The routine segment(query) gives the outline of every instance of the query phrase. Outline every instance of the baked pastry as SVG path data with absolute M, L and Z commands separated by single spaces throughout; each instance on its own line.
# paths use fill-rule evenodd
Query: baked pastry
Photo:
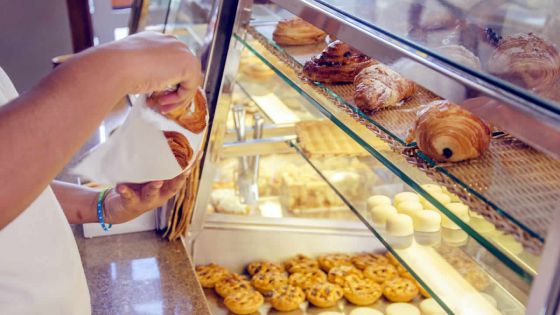
M 273 39 L 277 44 L 289 46 L 296 45 L 303 45 L 316 44 L 324 41 L 327 34 L 320 29 L 305 21 L 298 17 L 287 19 L 279 21 L 273 33 Z
M 223 278 L 216 282 L 215 286 L 215 290 L 221 297 L 225 297 L 235 292 L 242 290 L 253 290 L 251 284 L 244 276 L 237 274 L 233 273 Z
M 383 295 L 392 302 L 408 302 L 415 298 L 418 295 L 419 291 L 415 283 L 411 280 L 403 278 L 395 278 L 385 282 L 384 285 Z
M 270 295 L 275 288 L 278 288 L 288 284 L 288 277 L 286 273 L 282 272 L 269 272 L 265 273 L 261 272 L 254 275 L 251 280 L 251 284 L 260 292 L 266 295 Z
M 351 47 L 342 41 L 336 40 L 327 46 L 320 55 L 314 57 L 305 63 L 303 69 L 303 74 L 311 80 L 326 83 L 353 83 L 356 75 L 364 68 L 377 63 L 377 62 L 361 52 Z
M 290 275 L 288 280 L 288 284 L 299 287 L 305 291 L 313 286 L 318 283 L 327 282 L 327 275 L 323 271 L 318 269 L 314 269 L 306 272 L 297 272 Z
M 341 287 L 337 285 L 326 282 L 316 284 L 309 289 L 306 294 L 308 301 L 314 305 L 318 307 L 325 308 L 334 306 L 343 296 L 343 291 Z
M 389 264 L 378 264 L 367 267 L 364 271 L 364 276 L 378 283 L 384 283 L 385 281 L 393 279 L 399 276 L 397 269 L 393 265 Z
M 246 268 L 247 272 L 252 276 L 253 276 L 258 273 L 263 272 L 265 273 L 270 272 L 284 272 L 284 268 L 281 266 L 277 264 L 267 261 L 256 261 L 248 264 Z
M 382 294 L 382 286 L 370 279 L 364 278 L 358 278 L 353 276 L 348 278 L 343 287 L 343 293 L 345 298 L 353 304 L 358 305 L 368 305 L 372 304 L 378 300 Z
M 301 272 L 320 268 L 317 260 L 313 259 L 301 254 L 299 254 L 291 258 L 284 262 L 284 266 L 285 270 L 291 273 Z
M 491 138 L 491 129 L 482 120 L 456 104 L 446 101 L 436 101 L 431 104 L 424 110 L 420 112 L 416 120 L 415 126 L 411 133 L 415 139 L 420 150 L 429 157 L 440 162 L 456 162 L 475 158 L 480 156 L 488 149 Z
M 193 150 L 190 145 L 188 139 L 182 134 L 178 132 L 172 131 L 164 131 L 164 135 L 168 142 L 168 144 L 172 151 L 178 163 L 182 169 L 186 168 L 193 154 Z
M 224 267 L 216 264 L 211 263 L 206 265 L 199 265 L 195 267 L 196 274 L 198 279 L 200 283 L 203 288 L 214 288 L 216 282 L 229 275 L 229 271 Z
M 275 289 L 270 300 L 270 303 L 273 308 L 281 312 L 288 312 L 293 311 L 299 308 L 300 304 L 305 301 L 305 294 L 301 288 L 294 286 L 290 285 L 286 285 L 279 288 Z
M 343 265 L 352 266 L 352 264 L 350 256 L 346 254 L 339 253 L 335 253 L 333 254 L 329 254 L 321 256 L 318 259 L 319 264 L 320 268 L 326 272 L 329 272 L 331 268 Z
M 343 286 L 346 281 L 346 278 L 351 275 L 358 278 L 363 278 L 362 272 L 354 266 L 343 265 L 337 266 L 330 269 L 328 273 L 327 278 L 329 282 Z
M 375 64 L 365 68 L 358 73 L 354 80 L 354 100 L 356 105 L 364 112 L 373 112 L 383 108 L 398 106 L 401 101 L 412 96 L 415 90 L 415 83 L 406 79 L 396 72 L 384 65 L 380 64 Z
M 368 253 L 361 253 L 352 257 L 351 260 L 355 267 L 361 270 L 365 270 L 368 266 L 373 265 L 384 265 L 389 263 L 388 259 L 384 256 L 382 254 Z
M 225 306 L 233 313 L 242 315 L 246 314 L 250 314 L 256 312 L 261 307 L 264 302 L 263 296 L 258 292 L 254 290 L 241 290 L 227 296 L 224 301 Z
M 551 87 L 557 80 L 560 73 L 560 57 L 557 50 L 554 45 L 539 37 L 532 33 L 527 34 L 518 34 L 505 37 L 501 40 L 488 61 L 488 71 L 493 74 L 510 82 L 525 88 L 539 90 L 545 90 Z
M 198 88 L 190 105 L 185 108 L 185 107 L 178 108 L 165 114 L 165 116 L 175 121 L 184 128 L 194 133 L 199 134 L 207 127 L 207 102 L 204 91 L 200 88 Z M 149 106 L 153 107 L 155 104 L 154 98 L 160 96 L 170 92 L 167 91 L 153 93 L 147 100 Z

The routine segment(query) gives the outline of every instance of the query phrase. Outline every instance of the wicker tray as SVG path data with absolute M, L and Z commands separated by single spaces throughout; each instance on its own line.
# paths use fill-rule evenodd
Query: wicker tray
M 422 105 L 439 98 L 432 93 L 422 89 L 399 107 L 380 111 L 369 117 L 358 111 L 352 102 L 353 88 L 351 84 L 339 85 L 326 85 L 310 82 L 317 90 L 326 95 L 342 109 L 390 144 L 392 149 L 402 153 L 410 163 L 414 164 L 434 180 L 455 193 L 475 211 L 481 214 L 495 224 L 497 228 L 515 237 L 528 251 L 538 254 L 542 251 L 544 240 L 558 202 L 558 193 L 560 189 L 560 162 L 537 151 L 518 140 L 506 137 L 493 139 L 490 149 L 483 157 L 475 160 L 451 164 L 437 164 L 428 159 L 415 148 L 408 145 L 405 140 L 415 120 L 416 112 Z M 260 26 L 255 28 L 249 26 L 248 31 L 256 40 L 288 66 L 301 74 L 302 64 L 311 57 L 321 52 L 327 43 L 312 46 L 283 48 L 278 46 L 270 39 L 274 26 Z

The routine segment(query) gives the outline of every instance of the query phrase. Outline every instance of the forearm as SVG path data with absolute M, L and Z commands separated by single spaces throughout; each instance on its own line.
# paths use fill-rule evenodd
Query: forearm
M 97 222 L 97 200 L 99 191 L 82 186 L 58 181 L 52 181 L 51 186 L 64 212 L 69 223 L 73 224 L 92 223 Z
M 121 65 L 115 64 L 117 60 L 109 55 L 110 51 L 99 50 L 95 53 L 85 53 L 59 67 L 27 93 L 0 108 L 0 166 L 0 180 L 5 183 L 0 189 L 0 229 L 4 227 L 22 212 L 45 188 L 62 169 L 97 127 L 104 117 L 126 92 L 126 88 L 114 74 Z

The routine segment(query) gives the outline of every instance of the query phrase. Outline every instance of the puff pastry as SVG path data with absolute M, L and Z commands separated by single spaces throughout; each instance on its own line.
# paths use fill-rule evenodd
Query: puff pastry
M 288 19 L 279 21 L 273 33 L 273 39 L 277 44 L 289 46 L 315 44 L 324 41 L 326 35 L 323 31 L 300 18 L 296 17 L 297 18 Z
M 415 92 L 415 84 L 382 64 L 376 64 L 367 67 L 360 71 L 358 75 L 355 77 L 354 84 L 355 89 L 354 96 L 355 103 L 362 111 L 369 112 L 375 111 L 387 107 L 393 107 L 398 105 L 400 101 L 409 97 Z
M 165 114 L 165 116 L 175 121 L 184 128 L 194 133 L 199 134 L 206 128 L 207 122 L 206 118 L 207 114 L 207 103 L 204 91 L 200 88 L 198 88 L 190 105 L 185 108 L 178 108 Z M 153 107 L 155 107 L 154 98 L 168 92 L 164 91 L 165 92 L 159 92 L 152 94 L 148 100 L 148 104 Z
M 182 134 L 178 132 L 170 131 L 164 131 L 164 135 L 167 139 L 169 147 L 170 147 L 177 161 L 181 167 L 183 169 L 187 167 L 190 160 L 193 154 L 193 150 L 189 144 L 188 139 Z
M 421 151 L 434 160 L 442 162 L 456 162 L 476 158 L 483 154 L 488 149 L 491 138 L 491 130 L 482 120 L 456 104 L 446 101 L 436 101 L 431 104 L 424 110 L 419 113 L 413 130 L 409 139 L 415 138 L 418 146 Z
M 352 83 L 356 75 L 364 68 L 377 63 L 377 62 L 361 52 L 351 47 L 338 39 L 327 46 L 320 55 L 314 57 L 304 64 L 303 72 L 310 80 L 326 83 Z
M 505 37 L 500 42 L 488 61 L 488 71 L 493 74 L 515 84 L 529 89 L 544 90 L 551 87 L 556 81 L 560 73 L 560 57 L 557 50 L 554 45 L 531 33 L 527 34 L 519 34 Z

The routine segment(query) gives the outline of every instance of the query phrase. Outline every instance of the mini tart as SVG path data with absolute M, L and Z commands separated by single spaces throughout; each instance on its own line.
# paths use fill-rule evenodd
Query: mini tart
M 400 277 L 406 278 L 411 280 L 415 280 L 413 276 L 408 271 L 405 267 L 400 264 L 399 263 L 396 267 L 397 271 L 398 272 Z
M 291 274 L 289 277 L 288 284 L 299 287 L 305 291 L 313 286 L 318 283 L 322 283 L 327 281 L 327 275 L 322 271 L 317 269 L 305 272 L 299 272 Z
M 320 268 L 326 272 L 330 271 L 330 269 L 334 267 L 343 265 L 352 266 L 352 264 L 350 256 L 346 254 L 336 253 L 332 254 L 330 254 L 324 255 L 319 257 L 318 260 Z
M 218 281 L 215 286 L 215 290 L 220 296 L 224 298 L 231 294 L 240 290 L 253 290 L 251 284 L 245 277 L 238 274 L 230 274 L 230 275 Z
M 281 287 L 288 284 L 288 277 L 286 273 L 282 272 L 269 272 L 265 273 L 261 272 L 254 275 L 250 283 L 261 293 L 266 295 L 270 295 L 274 289 Z
M 199 265 L 195 267 L 197 277 L 200 283 L 203 288 L 214 288 L 215 284 L 220 280 L 229 275 L 229 271 L 224 267 L 216 264 L 211 263 L 206 265 Z
M 384 283 L 384 287 L 383 294 L 386 298 L 392 302 L 408 302 L 415 298 L 418 295 L 419 291 L 415 283 L 411 280 L 404 278 L 396 278 L 387 281 Z
M 388 252 L 385 254 L 386 258 L 390 261 L 388 262 L 396 266 L 401 264 L 400 263 L 397 259 L 396 259 L 392 253 Z
M 286 285 L 281 287 L 274 290 L 271 298 L 270 303 L 273 308 L 281 312 L 287 312 L 295 310 L 299 308 L 300 304 L 304 302 L 306 298 L 305 294 L 301 288 L 294 286 L 290 285 Z
M 368 253 L 362 253 L 352 257 L 351 260 L 355 267 L 361 270 L 365 270 L 368 266 L 373 265 L 380 265 L 378 264 L 384 265 L 389 263 L 389 260 L 384 256 L 380 254 Z
M 304 270 L 318 269 L 319 267 L 317 260 L 313 259 L 301 254 L 299 254 L 291 258 L 284 262 L 284 268 L 290 273 L 300 272 Z
M 378 283 L 384 283 L 385 281 L 393 279 L 398 277 L 399 275 L 397 270 L 394 266 L 390 264 L 384 265 L 374 265 L 367 267 L 364 271 L 364 276 Z
M 343 296 L 343 291 L 341 287 L 331 283 L 325 282 L 316 284 L 309 289 L 306 294 L 308 301 L 314 305 L 318 307 L 325 308 L 334 306 Z
M 255 261 L 247 265 L 246 269 L 248 273 L 252 276 L 260 272 L 284 272 L 284 268 L 281 266 L 277 264 L 267 261 Z
M 342 286 L 346 283 L 346 278 L 352 275 L 358 278 L 363 278 L 363 274 L 360 270 L 353 266 L 343 265 L 331 268 L 328 274 L 327 278 L 329 282 Z
M 369 305 L 374 303 L 381 297 L 382 293 L 382 286 L 374 281 L 366 278 L 362 279 L 352 278 L 352 281 L 346 281 L 346 282 L 343 288 L 344 297 L 353 304 L 362 306 L 365 305 Z
M 225 305 L 232 313 L 241 315 L 246 314 L 251 314 L 257 311 L 261 307 L 264 302 L 263 296 L 258 292 L 254 290 L 240 290 L 229 295 L 225 298 L 224 303 Z

